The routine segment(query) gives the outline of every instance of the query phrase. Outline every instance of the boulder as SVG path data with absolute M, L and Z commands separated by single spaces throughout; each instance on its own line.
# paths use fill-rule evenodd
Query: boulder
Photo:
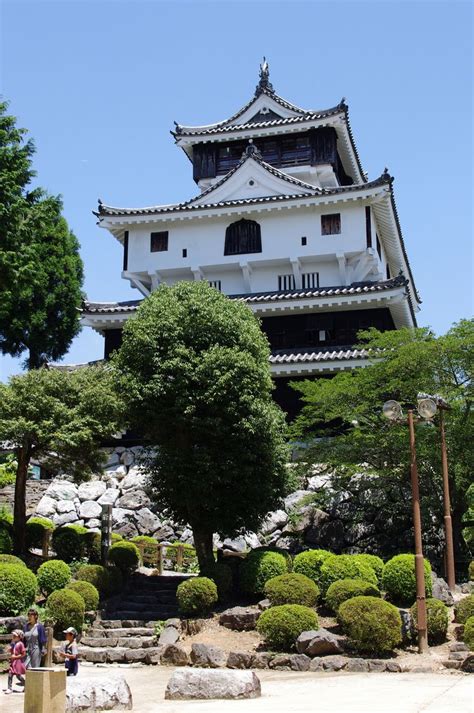
M 110 504 L 114 505 L 120 495 L 120 491 L 118 488 L 109 487 L 105 491 L 99 498 L 97 502 L 101 505 L 106 504 Z
M 121 484 L 122 489 L 125 490 L 133 488 L 136 489 L 141 489 L 145 487 L 147 479 L 147 477 L 139 468 L 132 467 L 124 478 Z M 125 469 L 125 466 L 119 466 Z
M 36 515 L 49 518 L 56 513 L 57 500 L 45 494 L 40 500 L 36 508 L 35 513 Z
M 441 601 L 449 607 L 454 606 L 454 599 L 446 581 L 442 578 L 437 576 L 433 571 L 432 574 L 432 597 L 437 599 Z
M 369 670 L 369 665 L 367 661 L 361 658 L 352 658 L 354 659 L 349 659 L 345 667 L 345 671 L 356 672 L 365 672 Z
M 54 524 L 58 527 L 70 523 L 76 523 L 78 519 L 78 516 L 75 509 L 73 511 L 64 513 L 60 515 L 56 514 L 52 517 Z
M 245 533 L 244 538 L 247 548 L 254 549 L 260 547 L 261 545 L 260 541 L 256 533 L 252 532 L 249 532 Z
M 177 666 L 185 666 L 189 665 L 190 661 L 188 654 L 182 645 L 175 643 L 177 644 L 170 644 L 166 646 L 161 656 L 161 660 L 163 664 L 171 664 Z
M 331 480 L 331 474 L 326 474 L 324 475 L 316 475 L 308 478 L 307 485 L 308 490 L 315 492 L 323 489 L 327 491 L 327 487 Z
M 257 652 L 254 657 L 252 667 L 256 669 L 264 669 L 269 668 L 270 663 L 274 657 L 274 653 L 264 652 Z
M 311 659 L 307 656 L 303 654 L 280 654 L 273 658 L 269 665 L 270 669 L 282 670 L 308 671 L 310 666 Z
M 261 611 L 265 611 L 271 607 L 271 603 L 269 599 L 265 598 L 267 599 L 260 600 L 257 605 L 258 607 Z
M 332 655 L 342 653 L 343 649 L 341 641 L 342 637 L 333 634 L 322 627 L 316 631 L 311 631 L 303 632 L 298 638 L 296 642 L 297 651 L 311 657 L 316 656 Z
M 342 669 L 346 666 L 348 659 L 342 656 L 337 655 L 333 656 L 329 656 L 323 659 L 323 669 L 330 671 L 338 671 Z
M 108 649 L 107 654 L 107 658 L 106 656 L 107 663 L 121 663 L 126 661 L 126 654 L 129 648 L 123 647 L 117 647 L 119 646 Z
M 93 680 L 68 678 L 66 693 L 66 713 L 93 712 L 105 710 L 132 710 L 133 706 L 131 691 L 124 677 L 120 675 L 104 675 L 101 679 Z
M 169 540 L 174 538 L 174 531 L 172 527 L 168 525 L 161 525 L 152 535 L 160 542 Z
M 120 480 L 124 479 L 127 474 L 127 467 L 121 464 L 111 468 L 107 468 L 104 473 L 105 477 L 109 479 L 114 478 L 120 481 Z
M 16 617 L 0 617 L 0 628 L 4 628 L 7 633 L 11 633 L 14 629 L 19 629 L 23 630 L 24 627 L 27 623 L 27 616 L 18 616 Z
M 101 521 L 98 519 L 94 518 L 89 520 L 85 523 L 85 525 L 88 530 L 99 531 L 100 531 L 101 525 Z
M 117 506 L 121 508 L 135 510 L 146 507 L 150 504 L 150 500 L 146 494 L 141 490 L 137 489 L 133 489 L 125 493 L 117 502 Z
M 105 470 L 106 470 L 114 466 L 119 465 L 120 461 L 119 454 L 115 452 L 111 452 L 108 456 L 107 461 L 105 466 Z
M 409 612 L 403 609 L 399 609 L 400 614 L 402 623 L 401 629 L 402 639 L 402 644 L 407 644 L 411 642 L 413 637 L 412 632 L 412 625 L 411 616 Z
M 58 514 L 62 514 L 72 512 L 77 516 L 76 507 L 74 501 L 67 500 L 69 501 L 56 501 L 56 510 Z
M 219 618 L 219 623 L 227 628 L 238 631 L 251 630 L 255 629 L 257 621 L 261 613 L 258 609 L 249 607 L 243 607 L 237 606 L 223 611 Z
M 221 649 L 210 645 L 197 643 L 192 644 L 191 657 L 192 663 L 196 666 L 207 668 L 218 668 L 226 665 L 227 656 Z
M 240 699 L 255 698 L 261 696 L 261 688 L 260 681 L 254 672 L 250 671 L 212 670 L 185 668 L 174 672 L 169 681 L 165 693 L 165 699 L 177 700 L 186 699 Z
M 228 653 L 227 663 L 227 667 L 233 669 L 249 669 L 253 667 L 254 655 L 248 652 L 232 651 Z
M 180 537 L 180 542 L 187 544 L 194 545 L 194 541 L 193 534 L 192 530 L 190 528 L 186 527 L 183 531 L 182 535 Z
M 89 501 L 85 501 L 81 503 L 79 515 L 82 519 L 100 518 L 102 512 L 102 508 L 100 504 L 95 501 L 91 500 Z
M 244 537 L 242 536 L 235 538 L 226 538 L 223 543 L 223 549 L 234 551 L 232 552 L 242 553 L 246 552 L 248 548 Z
M 471 654 L 465 658 L 460 667 L 463 672 L 472 673 L 470 674 L 474 673 L 474 654 Z
M 286 524 L 288 520 L 288 514 L 283 510 L 278 510 L 269 513 L 262 524 L 260 530 L 263 535 L 268 535 L 272 533 L 277 530 L 281 530 Z
M 97 480 L 93 480 L 91 481 L 82 483 L 78 489 L 78 496 L 81 501 L 93 501 L 98 500 L 99 497 L 103 495 L 106 490 L 106 485 L 103 481 Z
M 161 523 L 159 519 L 150 509 L 145 507 L 135 512 L 135 521 L 138 529 L 141 534 L 152 535 L 150 534 L 154 532 L 160 527 Z
M 45 496 L 48 496 L 56 500 L 74 500 L 77 496 L 77 486 L 74 484 L 64 480 L 54 480 L 50 485 L 46 491 Z
M 159 637 L 158 643 L 163 645 L 174 644 L 178 641 L 180 637 L 180 633 L 178 629 L 173 626 L 166 626 L 161 633 Z
M 309 492 L 304 490 L 297 490 L 289 495 L 284 499 L 284 503 L 285 511 L 288 512 L 295 509 L 298 504 L 305 498 L 309 495 L 313 494 Z
M 134 455 L 132 451 L 126 450 L 120 456 L 120 461 L 123 465 L 127 466 L 131 466 L 134 463 L 135 459 Z

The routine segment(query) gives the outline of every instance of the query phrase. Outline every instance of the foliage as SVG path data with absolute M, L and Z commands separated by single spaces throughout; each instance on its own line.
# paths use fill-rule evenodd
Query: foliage
M 139 535 L 131 538 L 131 542 L 138 546 L 141 545 L 143 546 L 143 557 L 139 548 L 139 555 L 141 564 L 148 564 L 148 559 L 151 559 L 152 563 L 156 561 L 158 549 L 158 541 L 154 537 L 142 535 Z
M 315 611 L 308 607 L 297 604 L 284 604 L 284 605 L 272 607 L 262 613 L 257 621 L 257 631 L 263 636 L 270 647 L 279 650 L 289 650 L 293 647 L 298 636 L 304 631 L 313 630 L 317 630 L 319 626 L 318 617 Z
M 11 536 L 9 530 L 4 526 L 0 526 L 0 554 L 10 554 L 12 551 L 12 547 L 13 545 Z
M 119 568 L 124 574 L 132 571 L 138 567 L 140 559 L 138 548 L 136 546 L 133 542 L 119 541 L 112 545 L 109 550 L 108 556 L 109 562 Z
M 52 537 L 52 545 L 58 557 L 66 562 L 70 562 L 75 559 L 79 559 L 84 556 L 85 548 L 85 540 L 84 538 L 88 531 L 85 527 L 78 525 L 65 525 L 54 530 Z
M 455 607 L 455 620 L 457 623 L 464 624 L 470 617 L 474 616 L 474 594 L 470 594 L 458 601 Z
M 240 587 L 243 592 L 254 595 L 263 594 L 266 582 L 273 577 L 287 573 L 288 569 L 288 565 L 285 556 L 276 552 L 268 551 L 252 550 L 246 557 L 241 564 L 240 569 Z
M 159 620 L 155 622 L 154 627 L 154 637 L 158 639 L 165 628 L 165 621 L 163 620 Z
M 333 554 L 327 550 L 319 549 L 312 549 L 300 553 L 296 555 L 293 561 L 293 571 L 296 573 L 302 574 L 310 578 L 318 584 L 320 583 L 320 577 L 321 567 L 325 560 Z
M 410 605 L 415 601 L 416 595 L 415 556 L 411 554 L 400 554 L 389 560 L 385 565 L 382 580 L 382 587 L 386 592 L 389 599 L 401 605 Z M 425 558 L 424 562 L 425 582 L 425 592 L 427 597 L 431 596 L 432 590 L 431 567 L 429 562 Z
M 474 457 L 474 421 L 473 414 L 474 320 L 461 320 L 445 335 L 437 338 L 427 329 L 403 329 L 381 333 L 373 329 L 359 335 L 360 341 L 376 358 L 367 368 L 337 373 L 334 378 L 299 381 L 293 385 L 301 394 L 305 405 L 293 428 L 293 438 L 307 442 L 307 448 L 301 450 L 301 468 L 308 470 L 310 463 L 326 463 L 338 474 L 331 480 L 332 500 L 343 492 L 351 496 L 344 504 L 352 515 L 354 524 L 371 525 L 366 536 L 357 543 L 361 547 L 370 547 L 389 556 L 412 547 L 413 525 L 411 508 L 409 439 L 406 423 L 390 423 L 382 416 L 382 404 L 389 399 L 397 399 L 404 408 L 415 407 L 417 392 L 440 393 L 453 407 L 444 416 L 448 451 L 454 538 L 457 547 L 462 547 L 462 518 L 467 508 L 466 493 L 471 482 Z M 422 516 L 426 552 L 431 556 L 442 558 L 443 497 L 440 438 L 439 429 L 418 426 L 416 432 Z M 370 476 L 355 483 L 351 476 L 360 469 L 360 463 L 366 463 Z
M 464 643 L 468 646 L 471 651 L 474 651 L 474 615 L 468 618 L 464 626 L 464 632 L 463 637 Z
M 70 589 L 61 589 L 53 592 L 48 598 L 46 604 L 47 618 L 52 620 L 56 630 L 63 630 L 71 626 L 81 631 L 84 623 L 85 603 L 83 597 L 78 593 Z
M 5 554 L 0 554 L 0 565 L 5 564 L 13 564 L 25 567 L 27 567 L 27 565 L 19 558 L 13 555 Z
M 441 643 L 446 640 L 447 631 L 449 622 L 449 614 L 447 606 L 439 600 L 434 598 L 428 598 L 426 601 L 427 621 L 428 641 L 431 644 Z M 412 629 L 414 635 L 417 630 L 417 624 L 418 618 L 417 605 L 416 603 L 411 606 L 410 612 L 412 620 Z
M 216 562 L 213 566 L 200 573 L 201 575 L 209 578 L 215 583 L 217 588 L 219 601 L 225 601 L 229 596 L 233 587 L 233 576 L 231 567 L 223 562 Z
M 68 583 L 67 588 L 76 592 L 83 598 L 85 605 L 85 611 L 94 611 L 98 608 L 99 600 L 99 593 L 96 587 L 89 582 L 82 580 L 79 580 Z
M 47 596 L 53 592 L 53 591 L 65 588 L 71 578 L 71 572 L 69 566 L 63 560 L 50 560 L 43 563 L 38 569 L 37 574 L 38 584 L 41 591 Z
M 462 526 L 463 524 L 462 535 L 471 555 L 474 551 L 474 483 L 472 483 L 467 490 L 465 497 L 467 508 L 462 517 Z
M 18 466 L 16 480 L 14 533 L 15 553 L 20 554 L 25 550 L 25 530 L 26 518 L 25 495 L 28 464 L 32 458 L 41 459 L 43 465 L 51 472 L 67 472 L 79 481 L 87 478 L 100 468 L 104 455 L 100 447 L 102 442 L 116 433 L 119 428 L 121 416 L 121 400 L 115 389 L 115 383 L 112 370 L 108 366 L 95 365 L 71 371 L 42 368 L 11 378 L 8 384 L 0 384 L 0 441 L 7 441 L 13 444 L 17 454 Z
M 357 596 L 342 603 L 339 608 L 337 618 L 344 632 L 349 638 L 356 650 L 363 653 L 378 654 L 384 654 L 393 650 L 402 641 L 401 627 L 402 623 L 400 613 L 394 605 L 375 597 L 369 596 Z
M 379 557 L 375 555 L 369 554 L 363 553 L 365 554 L 357 554 L 356 556 L 360 562 L 362 562 L 370 566 L 374 571 L 376 575 L 379 584 L 381 584 L 384 567 L 384 561 Z
M 470 581 L 474 581 L 474 561 L 472 561 L 469 563 L 468 572 L 468 576 Z
M 89 530 L 82 536 L 83 544 L 83 556 L 92 564 L 100 563 L 102 554 L 101 549 L 101 533 L 99 532 Z
M 198 577 L 188 579 L 178 585 L 176 595 L 179 608 L 185 615 L 203 614 L 209 612 L 217 602 L 218 598 L 218 593 L 216 585 L 213 581 L 206 577 Z
M 0 563 L 0 616 L 7 616 L 16 615 L 31 605 L 34 601 L 37 588 L 37 580 L 35 575 L 23 565 L 4 563 Z
M 10 531 L 12 530 L 13 520 L 13 515 L 10 510 L 9 506 L 0 503 L 0 527 L 4 527 Z
M 43 539 L 45 531 L 52 531 L 55 529 L 55 525 L 50 519 L 42 517 L 30 517 L 26 524 L 26 545 L 28 549 L 33 548 L 41 548 L 43 543 Z
M 265 583 L 264 591 L 265 595 L 270 601 L 273 606 L 287 604 L 298 604 L 309 607 L 315 606 L 319 595 L 319 590 L 315 582 L 304 575 L 295 573 L 289 573 L 273 577 Z
M 76 579 L 82 581 L 88 582 L 94 585 L 100 593 L 101 597 L 105 597 L 110 593 L 111 587 L 109 570 L 102 566 L 97 564 L 92 564 L 90 565 L 86 564 L 79 568 L 76 574 Z
M 4 462 L 0 461 L 0 489 L 10 485 L 14 484 L 15 480 L 17 467 L 17 463 L 13 454 L 9 454 L 5 457 Z
M 361 579 L 374 585 L 378 584 L 377 577 L 371 566 L 360 560 L 357 555 L 332 555 L 323 562 L 320 575 L 321 581 L 321 588 L 323 592 L 326 592 L 331 584 L 342 579 Z
M 168 509 L 174 521 L 191 525 L 200 567 L 212 565 L 212 535 L 231 536 L 244 529 L 255 531 L 268 512 L 278 507 L 287 485 L 285 422 L 284 415 L 271 399 L 272 384 L 269 367 L 269 346 L 256 318 L 244 304 L 229 299 L 202 281 L 178 283 L 171 287 L 162 285 L 142 302 L 134 319 L 125 323 L 122 345 L 114 361 L 123 382 L 130 422 L 142 433 L 149 447 L 147 465 L 151 475 L 151 490 L 154 501 Z
M 326 593 L 325 601 L 327 605 L 333 612 L 337 614 L 339 608 L 342 603 L 352 598 L 359 596 L 364 596 L 381 597 L 380 592 L 377 586 L 361 579 L 342 579 L 334 582 L 330 585 Z
M 184 544 L 177 542 L 166 546 L 165 555 L 165 559 L 168 560 L 170 568 L 174 571 L 180 572 L 195 573 L 199 572 L 199 566 L 195 548 L 188 544 Z M 182 554 L 182 564 L 178 564 L 178 548 L 181 548 Z M 206 569 L 212 569 L 214 565 L 214 560 L 206 565 Z

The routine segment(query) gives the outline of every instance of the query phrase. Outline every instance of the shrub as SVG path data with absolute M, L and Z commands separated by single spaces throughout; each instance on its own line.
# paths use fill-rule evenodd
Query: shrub
M 94 585 L 99 592 L 100 596 L 104 597 L 108 595 L 110 590 L 111 584 L 110 573 L 106 568 L 100 565 L 90 564 L 92 565 L 84 565 L 79 568 L 76 574 L 76 579 L 80 581 L 85 581 Z
M 468 577 L 470 581 L 474 581 L 474 561 L 471 561 L 468 568 Z
M 207 577 L 215 583 L 217 588 L 219 601 L 225 601 L 229 596 L 233 587 L 233 576 L 231 566 L 221 562 L 216 562 L 212 567 L 200 573 L 201 576 Z
M 75 627 L 78 631 L 82 630 L 84 619 L 85 605 L 84 600 L 81 595 L 74 591 L 69 589 L 61 589 L 53 592 L 48 598 L 46 604 L 46 618 L 51 619 L 56 629 L 61 630 L 71 626 Z
M 284 605 L 272 607 L 262 613 L 257 622 L 257 631 L 263 636 L 270 647 L 280 650 L 289 650 L 294 644 L 299 635 L 304 631 L 313 630 L 317 630 L 319 626 L 318 617 L 314 610 L 308 607 L 296 604 L 284 604 Z
M 389 599 L 398 604 L 403 605 L 411 605 L 416 599 L 415 555 L 411 554 L 401 554 L 395 556 L 386 563 L 384 569 L 382 579 L 382 587 L 386 592 Z M 431 568 L 430 563 L 424 559 L 425 583 L 425 592 L 427 598 L 431 596 L 432 591 Z
M 84 555 L 90 564 L 100 564 L 102 555 L 101 550 L 101 533 L 99 532 L 88 530 L 83 536 Z
M 130 572 L 136 569 L 140 560 L 138 549 L 134 543 L 123 541 L 118 541 L 109 548 L 109 562 L 116 566 L 124 573 Z
M 384 567 L 385 566 L 383 560 L 379 557 L 375 555 L 369 554 L 358 554 L 356 556 L 359 561 L 364 563 L 371 567 L 374 571 L 376 575 L 379 584 L 381 584 Z
M 12 539 L 9 531 L 6 526 L 2 524 L 0 527 L 0 554 L 11 554 L 13 545 Z
M 462 599 L 456 604 L 455 609 L 455 620 L 457 623 L 464 624 L 470 617 L 474 616 L 474 594 L 470 594 Z
M 316 584 L 320 584 L 320 576 L 321 566 L 328 557 L 332 556 L 331 552 L 321 549 L 314 549 L 297 554 L 293 561 L 293 572 L 304 575 L 316 582 Z
M 106 588 L 105 595 L 115 594 L 121 591 L 123 587 L 123 575 L 121 571 L 118 567 L 112 566 L 114 567 L 106 567 L 106 575 L 108 579 L 108 588 Z
M 342 579 L 361 579 L 374 585 L 378 584 L 377 577 L 372 567 L 359 560 L 357 555 L 333 555 L 324 561 L 321 568 L 321 588 L 325 593 L 331 584 Z
M 205 613 L 211 610 L 218 600 L 218 594 L 216 585 L 213 581 L 206 577 L 191 578 L 183 582 L 178 586 L 176 594 L 179 607 L 182 612 L 188 615 Z
M 464 643 L 468 646 L 470 650 L 474 650 L 474 616 L 470 616 L 467 620 L 464 626 L 464 636 L 463 634 Z
M 287 573 L 288 569 L 287 561 L 284 555 L 276 552 L 258 550 L 250 552 L 242 563 L 240 569 L 240 586 L 243 591 L 250 594 L 263 594 L 265 585 L 268 580 L 276 576 Z
M 444 603 L 437 599 L 433 598 L 426 599 L 427 621 L 427 625 L 428 639 L 429 643 L 437 643 L 445 641 L 449 622 L 448 609 Z M 412 629 L 414 636 L 417 631 L 417 605 L 416 603 L 411 607 L 410 612 L 412 619 Z
M 41 548 L 43 544 L 44 533 L 48 531 L 53 531 L 55 527 L 53 522 L 49 519 L 41 517 L 31 517 L 26 524 L 26 540 L 27 548 Z
M 52 538 L 52 544 L 58 558 L 63 560 L 68 563 L 74 560 L 83 558 L 85 553 L 85 536 L 88 532 L 86 528 L 76 525 L 68 525 L 66 526 L 57 528 L 53 533 Z
M 380 597 L 380 591 L 375 585 L 360 579 L 342 579 L 332 583 L 327 590 L 325 600 L 328 607 L 337 614 L 339 608 L 342 603 L 352 598 L 359 596 L 365 596 Z
M 23 565 L 5 563 L 0 565 L 0 615 L 5 616 L 16 615 L 33 604 L 37 588 L 37 580 L 35 575 Z
M 289 573 L 274 577 L 267 581 L 264 588 L 264 593 L 273 606 L 287 604 L 297 604 L 308 607 L 312 607 L 316 604 L 319 594 L 319 589 L 313 580 L 304 575 L 296 573 Z
M 139 535 L 132 538 L 131 541 L 133 543 L 137 546 L 143 546 L 143 557 L 139 548 L 139 555 L 141 563 L 146 565 L 150 559 L 155 563 L 157 558 L 158 544 L 157 540 L 149 536 Z
M 5 554 L 0 554 L 0 565 L 5 564 L 13 564 L 25 567 L 27 567 L 27 565 L 19 558 L 13 555 Z
M 45 562 L 39 567 L 37 572 L 38 584 L 41 591 L 47 596 L 56 590 L 62 589 L 67 585 L 71 578 L 71 572 L 69 567 L 63 560 L 52 560 Z
M 67 586 L 67 588 L 79 594 L 83 598 L 86 611 L 93 611 L 98 608 L 99 600 L 99 593 L 96 587 L 88 581 L 81 580 L 71 582 Z
M 4 505 L 0 505 L 0 525 L 6 528 L 10 532 L 12 531 L 13 523 L 13 515 L 11 511 L 8 506 Z
M 372 596 L 357 596 L 342 603 L 339 608 L 337 618 L 342 627 L 345 634 L 350 638 L 351 642 L 360 653 L 383 654 L 391 651 L 402 641 L 401 627 L 402 623 L 400 613 L 394 605 Z

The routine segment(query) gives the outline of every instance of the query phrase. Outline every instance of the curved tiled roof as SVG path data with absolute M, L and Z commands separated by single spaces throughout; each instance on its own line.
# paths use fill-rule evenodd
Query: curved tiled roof
M 336 361 L 359 359 L 364 359 L 368 358 L 370 354 L 368 350 L 362 349 L 345 348 L 343 349 L 336 349 L 321 351 L 291 351 L 285 352 L 281 351 L 272 353 L 269 360 L 271 364 L 313 363 L 315 362 Z

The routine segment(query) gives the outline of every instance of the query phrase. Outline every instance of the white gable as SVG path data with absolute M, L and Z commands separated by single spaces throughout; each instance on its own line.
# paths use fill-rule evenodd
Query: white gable
M 290 109 L 283 106 L 266 93 L 262 93 L 255 99 L 242 115 L 232 122 L 232 125 L 238 125 L 247 123 L 257 114 L 261 113 L 265 114 L 266 113 L 270 114 L 270 118 L 274 114 L 282 118 L 289 118 L 301 116 L 302 110 L 299 111 Z

